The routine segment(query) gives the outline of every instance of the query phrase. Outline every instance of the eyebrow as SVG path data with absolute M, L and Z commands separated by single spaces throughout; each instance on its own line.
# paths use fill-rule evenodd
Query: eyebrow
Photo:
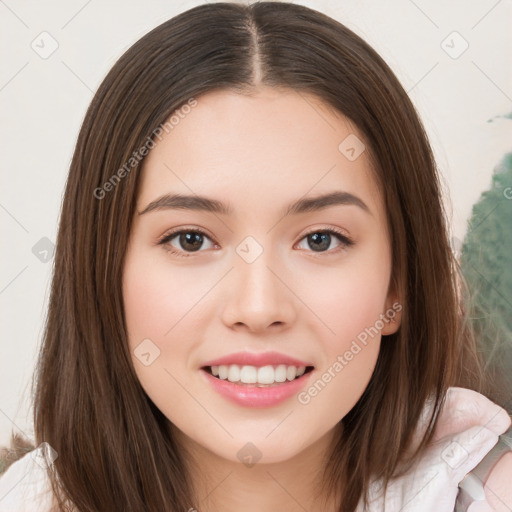
M 231 205 L 222 202 L 205 196 L 193 195 L 171 194 L 165 194 L 147 205 L 138 215 L 142 215 L 152 211 L 170 209 L 180 209 L 211 212 L 229 216 L 234 211 Z M 302 198 L 291 204 L 284 211 L 283 216 L 295 215 L 319 210 L 336 205 L 351 205 L 356 206 L 371 215 L 371 211 L 364 201 L 358 197 L 350 193 L 342 191 L 334 191 L 329 193 L 318 195 L 314 197 Z

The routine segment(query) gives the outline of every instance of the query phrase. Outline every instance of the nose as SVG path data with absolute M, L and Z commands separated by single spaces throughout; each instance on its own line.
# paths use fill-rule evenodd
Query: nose
M 272 256 L 272 251 L 265 250 L 252 262 L 235 254 L 234 266 L 224 284 L 226 300 L 222 312 L 222 320 L 229 328 L 245 329 L 255 333 L 264 332 L 267 328 L 278 329 L 286 329 L 292 325 L 296 317 L 297 299 L 293 293 L 294 283 L 294 277 L 287 271 L 283 262 Z

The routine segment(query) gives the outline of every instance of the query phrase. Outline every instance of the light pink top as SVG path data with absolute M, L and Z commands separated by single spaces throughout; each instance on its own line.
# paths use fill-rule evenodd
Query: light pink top
M 498 436 L 506 431 L 511 425 L 511 419 L 505 410 L 477 392 L 462 388 L 453 387 L 449 389 L 437 428 L 435 438 L 424 455 L 408 473 L 390 483 L 385 502 L 379 492 L 380 482 L 373 482 L 370 491 L 371 501 L 370 512 L 453 512 L 462 508 L 456 508 L 458 485 L 484 458 L 498 442 Z M 0 512 L 51 512 L 51 492 L 41 457 L 40 446 L 11 465 L 0 478 Z M 481 501 L 476 500 L 463 510 L 481 512 L 494 510 L 485 499 Z M 418 437 L 425 425 L 424 420 L 431 404 L 427 403 L 417 433 Z M 504 483 L 512 483 L 512 473 L 498 475 Z M 360 505 L 358 512 L 363 510 Z

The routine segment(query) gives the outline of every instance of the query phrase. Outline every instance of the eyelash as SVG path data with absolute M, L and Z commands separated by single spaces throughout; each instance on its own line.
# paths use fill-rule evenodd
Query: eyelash
M 193 256 L 195 253 L 187 253 L 183 251 L 176 250 L 174 247 L 167 245 L 177 235 L 184 233 L 192 233 L 199 234 L 210 239 L 212 238 L 204 231 L 198 228 L 192 229 L 182 229 L 176 230 L 164 235 L 156 244 L 164 246 L 165 250 L 176 256 L 185 258 Z M 341 247 L 333 250 L 325 251 L 316 254 L 315 257 L 321 256 L 323 254 L 335 254 L 354 245 L 354 241 L 335 228 L 331 228 L 327 229 L 315 229 L 305 234 L 300 241 L 312 234 L 319 233 L 326 233 L 334 235 L 341 243 Z

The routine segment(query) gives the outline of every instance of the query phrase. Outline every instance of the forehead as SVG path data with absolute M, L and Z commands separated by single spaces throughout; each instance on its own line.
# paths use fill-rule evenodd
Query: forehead
M 363 197 L 376 214 L 382 214 L 382 201 L 374 179 L 363 137 L 351 121 L 331 108 L 314 95 L 292 90 L 280 90 L 263 87 L 248 96 L 225 90 L 211 92 L 197 98 L 197 105 L 179 116 L 175 116 L 172 129 L 158 140 L 144 161 L 138 199 L 139 209 L 159 195 L 170 192 L 213 196 L 237 208 L 286 203 L 299 197 L 340 189 Z

